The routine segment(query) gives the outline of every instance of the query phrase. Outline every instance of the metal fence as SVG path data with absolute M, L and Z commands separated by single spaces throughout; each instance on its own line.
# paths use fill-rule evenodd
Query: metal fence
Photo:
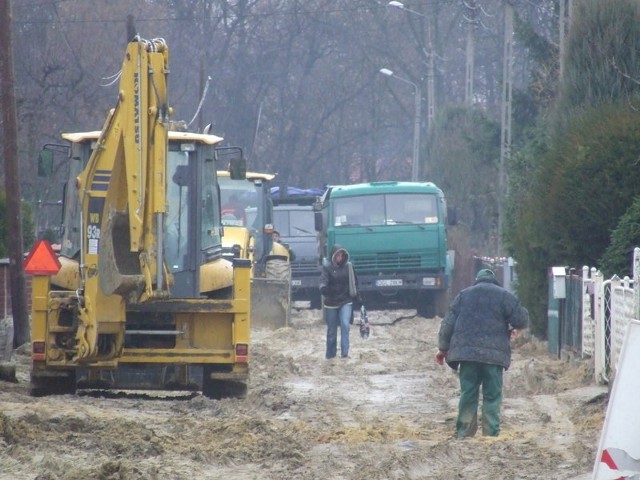
M 574 270 L 563 267 L 551 267 L 549 275 L 548 344 L 549 352 L 561 356 L 563 352 L 572 352 L 594 359 L 595 379 L 597 383 L 608 383 L 617 369 L 619 356 L 629 323 L 633 320 L 638 320 L 640 308 L 640 289 L 634 289 L 640 273 L 640 248 L 635 248 L 633 259 L 633 279 L 626 277 L 621 279 L 617 275 L 605 280 L 602 273 L 593 268 L 584 266 L 580 275 Z
M 548 335 L 548 351 L 560 356 L 563 350 L 580 352 L 582 347 L 582 278 L 572 270 L 568 270 L 560 279 L 550 271 L 549 292 L 548 323 L 547 329 Z M 554 291 L 558 288 L 557 281 L 562 281 L 561 292 Z

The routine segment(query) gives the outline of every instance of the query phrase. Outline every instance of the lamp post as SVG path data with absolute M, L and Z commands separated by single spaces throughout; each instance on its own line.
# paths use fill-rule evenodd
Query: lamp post
M 404 11 L 427 19 L 427 34 L 426 45 L 421 46 L 423 52 L 427 60 L 427 131 L 430 132 L 433 125 L 433 121 L 435 106 L 435 52 L 432 35 L 432 26 L 433 18 L 413 9 L 409 8 L 402 2 L 393 0 L 388 2 L 387 6 L 397 8 Z
M 420 136 L 421 114 L 421 91 L 419 86 L 415 83 L 402 77 L 398 76 L 391 70 L 386 68 L 379 69 L 379 72 L 384 75 L 395 78 L 414 87 L 414 97 L 415 102 L 414 111 L 414 123 L 413 146 L 413 157 L 411 179 L 413 182 L 418 181 L 418 174 L 420 150 Z
M 394 7 L 416 14 L 420 16 L 426 17 L 425 15 L 419 12 L 412 10 L 404 5 L 404 3 L 399 1 L 390 1 L 389 3 L 388 1 L 388 6 Z

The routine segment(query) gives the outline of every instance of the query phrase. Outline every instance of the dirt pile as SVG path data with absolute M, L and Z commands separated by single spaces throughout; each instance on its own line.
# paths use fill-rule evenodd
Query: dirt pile
M 73 395 L 33 398 L 28 395 L 28 351 L 16 355 L 19 384 L 0 382 L 0 480 L 70 480 L 91 478 L 100 480 L 249 478 L 254 479 L 494 479 L 566 479 L 591 472 L 606 406 L 605 389 L 593 388 L 589 360 L 558 360 L 549 355 L 544 344 L 523 338 L 515 339 L 513 365 L 505 375 L 502 434 L 496 438 L 478 437 L 462 441 L 453 439 L 459 380 L 450 368 L 437 366 L 433 360 L 439 320 L 416 317 L 413 311 L 369 312 L 373 325 L 369 339 L 360 339 L 357 326 L 351 328 L 351 359 L 324 360 L 324 327 L 319 310 L 295 310 L 289 328 L 253 331 L 251 379 L 247 399 L 210 400 L 198 394 L 163 398 Z

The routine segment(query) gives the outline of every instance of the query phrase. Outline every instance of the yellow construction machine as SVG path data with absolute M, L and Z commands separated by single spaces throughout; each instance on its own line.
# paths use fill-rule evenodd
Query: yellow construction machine
M 217 149 L 222 137 L 179 130 L 172 121 L 167 89 L 169 50 L 163 39 L 144 40 L 137 36 L 126 46 L 116 107 L 109 112 L 101 131 L 64 134 L 70 154 L 68 162 L 69 173 L 63 196 L 63 236 L 59 258 L 61 268 L 53 275 L 35 275 L 33 279 L 31 394 L 69 393 L 83 387 L 124 388 L 200 389 L 209 397 L 244 396 L 249 368 L 251 262 L 244 259 L 223 259 L 221 215 L 216 163 L 224 162 L 234 178 L 242 178 L 247 169 L 240 148 Z M 52 150 L 45 148 L 41 157 L 42 171 L 52 164 Z
M 245 179 L 233 179 L 228 171 L 217 171 L 220 189 L 222 222 L 224 228 L 222 242 L 225 257 L 231 259 L 237 258 L 250 260 L 252 267 L 251 301 L 252 305 L 252 326 L 257 327 L 278 328 L 289 324 L 291 307 L 291 264 L 287 247 L 273 239 L 274 226 L 273 221 L 273 204 L 270 193 L 270 186 L 275 175 L 266 173 L 246 172 Z

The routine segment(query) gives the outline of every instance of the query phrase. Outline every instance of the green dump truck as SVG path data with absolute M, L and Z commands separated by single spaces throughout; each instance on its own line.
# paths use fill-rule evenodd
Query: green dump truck
M 397 182 L 393 181 L 355 184 L 329 187 L 315 207 L 315 228 L 318 233 L 319 251 L 322 263 L 329 261 L 333 246 L 338 243 L 347 249 L 358 277 L 360 294 L 367 308 L 387 309 L 392 308 L 416 308 L 419 315 L 426 317 L 446 314 L 449 300 L 448 294 L 453 266 L 453 252 L 448 250 L 447 237 L 447 226 L 455 222 L 455 215 L 449 215 L 445 198 L 441 189 L 431 182 Z

